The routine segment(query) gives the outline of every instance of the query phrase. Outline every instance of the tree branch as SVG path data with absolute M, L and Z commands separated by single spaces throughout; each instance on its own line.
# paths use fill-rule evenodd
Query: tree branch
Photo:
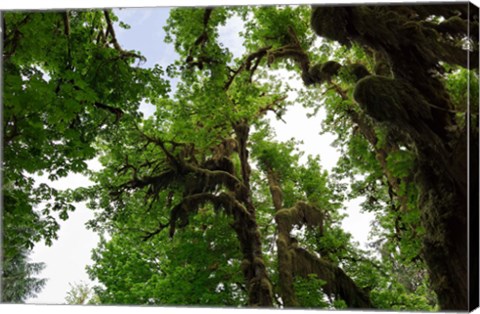
M 66 11 L 62 13 L 64 26 L 64 32 L 67 37 L 71 36 L 70 35 L 70 24 L 68 11 Z
M 124 113 L 121 109 L 117 108 L 107 105 L 103 104 L 99 102 L 95 102 L 94 105 L 96 107 L 100 109 L 106 110 L 116 115 L 115 122 L 113 123 L 117 123 L 121 118 L 124 114 Z
M 9 34 L 6 33 L 6 24 L 4 16 L 4 37 L 5 38 L 3 48 L 4 57 L 4 61 L 8 59 L 15 53 L 22 34 L 19 28 L 27 23 L 31 18 L 31 14 L 26 14 L 26 15 L 16 26 L 13 30 L 13 37 L 9 38 Z M 7 54 L 7 49 L 11 44 L 11 48 L 9 52 Z
M 145 60 L 145 58 L 144 57 L 134 53 L 127 51 L 123 50 L 117 40 L 114 29 L 112 21 L 110 17 L 110 14 L 108 10 L 103 10 L 106 22 L 107 22 L 107 30 L 106 37 L 107 37 L 109 33 L 111 37 L 111 41 L 115 49 L 120 52 L 122 56 L 127 57 L 131 57 L 136 58 L 141 60 Z
M 374 308 L 366 291 L 357 286 L 353 280 L 340 268 L 328 262 L 321 259 L 304 249 L 299 247 L 294 247 L 294 270 L 297 275 L 307 278 L 311 274 L 316 274 L 319 279 L 326 281 L 326 284 L 322 287 L 326 294 L 334 294 L 336 298 L 344 300 L 349 308 Z
M 258 49 L 257 51 L 250 54 L 239 67 L 237 70 L 232 70 L 233 73 L 229 78 L 227 82 L 224 87 L 224 90 L 228 90 L 230 86 L 233 82 L 235 78 L 238 74 L 244 70 L 250 71 L 250 81 L 253 75 L 253 74 L 261 60 L 265 55 L 267 55 L 268 50 L 272 48 L 272 46 L 268 46 Z M 255 65 L 251 68 L 251 64 L 255 59 L 256 61 Z
M 142 238 L 143 242 L 144 241 L 150 240 L 149 239 L 163 231 L 164 229 L 170 225 L 170 222 L 167 222 L 169 223 L 163 224 L 159 223 L 159 225 L 157 229 L 151 232 L 147 232 Z

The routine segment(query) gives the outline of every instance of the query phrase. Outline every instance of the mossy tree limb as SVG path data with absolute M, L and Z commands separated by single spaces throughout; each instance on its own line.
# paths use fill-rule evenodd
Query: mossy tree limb
M 319 278 L 327 283 L 323 286 L 323 291 L 329 295 L 333 295 L 337 298 L 344 300 L 349 308 L 372 308 L 373 306 L 367 293 L 356 285 L 354 281 L 340 268 L 328 262 L 321 259 L 304 249 L 296 246 L 293 250 L 294 254 L 293 255 L 294 274 L 297 276 L 307 277 L 311 274 L 316 274 Z
M 466 141 L 466 130 L 458 127 L 451 113 L 453 105 L 441 79 L 444 72 L 443 62 L 463 67 L 478 68 L 478 32 L 469 33 L 469 27 L 454 29 L 455 36 L 451 36 L 453 24 L 457 26 L 467 24 L 458 19 L 478 21 L 478 11 L 472 10 L 469 15 L 468 3 L 460 3 L 454 5 L 442 6 L 435 5 L 409 6 L 407 10 L 400 10 L 400 7 L 340 7 L 336 8 L 316 7 L 312 13 L 312 27 L 318 35 L 349 45 L 353 42 L 367 47 L 387 56 L 394 78 L 402 80 L 415 87 L 421 98 L 433 105 L 431 109 L 431 120 L 422 115 L 418 120 L 403 122 L 409 126 L 403 128 L 416 143 L 416 153 L 417 165 L 415 181 L 420 190 L 420 204 L 423 224 L 426 230 L 424 241 L 423 256 L 427 263 L 433 287 L 438 296 L 441 307 L 445 310 L 464 310 L 468 309 L 467 264 L 467 227 L 466 218 L 468 209 L 466 203 L 467 191 L 464 146 L 458 144 Z M 440 151 L 433 148 L 431 144 L 421 140 L 419 126 L 424 126 L 429 123 L 428 127 L 440 140 L 446 148 Z M 450 24 L 433 24 L 425 20 L 431 15 L 444 17 Z M 459 48 L 459 34 L 474 45 L 467 50 Z M 404 108 L 411 112 L 422 108 Z M 459 18 L 455 21 L 449 20 L 454 17 Z M 332 20 L 337 22 L 333 28 Z M 468 59 L 475 61 L 468 64 Z

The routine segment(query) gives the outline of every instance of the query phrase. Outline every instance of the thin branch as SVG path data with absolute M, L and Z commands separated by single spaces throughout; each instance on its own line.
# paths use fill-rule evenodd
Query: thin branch
M 145 138 L 147 141 L 156 145 L 164 152 L 167 158 L 173 166 L 177 169 L 182 169 L 183 165 L 181 161 L 173 155 L 170 151 L 166 149 L 165 145 L 165 141 L 149 136 L 144 133 L 137 127 L 136 127 L 139 132 L 140 132 L 141 136 Z M 175 143 L 176 144 L 180 145 L 181 144 Z
M 159 224 L 158 228 L 151 232 L 147 232 L 142 238 L 143 242 L 144 241 L 150 240 L 149 239 L 163 231 L 163 230 L 169 226 L 170 226 L 170 220 L 169 222 L 165 224 L 159 223 Z
M 108 32 L 111 36 L 111 40 L 115 48 L 116 49 L 121 52 L 123 52 L 123 50 L 119 44 L 116 38 L 116 37 L 112 22 L 110 18 L 110 14 L 109 14 L 108 10 L 104 10 L 104 14 L 107 24 L 107 30 Z
M 117 40 L 114 29 L 112 21 L 108 10 L 104 10 L 103 12 L 104 12 L 105 19 L 107 23 L 107 29 L 106 38 L 109 34 L 111 37 L 111 41 L 114 46 L 114 48 L 120 52 L 122 56 L 127 57 L 133 57 L 142 60 L 146 59 L 144 57 L 134 53 L 127 51 L 123 50 Z
M 261 60 L 265 55 L 267 55 L 268 50 L 272 48 L 272 46 L 268 46 L 259 49 L 248 56 L 245 60 L 239 67 L 237 70 L 232 70 L 233 73 L 229 78 L 227 82 L 224 87 L 224 90 L 228 90 L 230 86 L 233 82 L 235 78 L 238 74 L 244 70 L 250 71 L 251 75 L 250 80 L 253 75 L 253 74 Z M 251 64 L 253 60 L 257 60 L 252 69 Z
M 67 37 L 71 36 L 70 35 L 70 24 L 68 11 L 64 11 L 62 15 L 63 15 L 64 28 L 64 32 Z
M 269 111 L 271 111 L 278 115 L 276 106 L 288 98 L 288 95 L 286 95 L 276 99 L 272 102 L 264 107 L 260 109 L 259 114 L 261 115 L 265 114 Z

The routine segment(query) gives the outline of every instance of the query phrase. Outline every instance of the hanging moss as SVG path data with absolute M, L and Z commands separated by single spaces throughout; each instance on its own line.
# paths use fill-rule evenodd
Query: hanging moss
M 467 18 L 450 15 L 454 11 L 450 9 L 441 12 L 453 19 L 442 26 L 431 23 L 425 23 L 420 19 L 413 19 L 412 14 L 400 14 L 396 7 L 378 6 L 360 6 L 356 7 L 316 7 L 312 10 L 311 23 L 313 30 L 320 36 L 348 45 L 353 41 L 373 48 L 379 51 L 385 51 L 394 62 L 398 59 L 409 60 L 409 65 L 414 67 L 417 63 L 421 68 L 440 69 L 439 62 L 443 61 L 463 66 L 467 66 L 467 52 L 458 47 L 458 43 L 443 35 L 441 30 L 455 32 L 455 37 L 463 38 L 468 36 L 468 27 L 462 27 L 469 24 Z M 478 67 L 478 60 L 471 59 L 471 66 Z M 413 6 L 408 8 L 412 12 L 422 7 Z M 455 8 L 462 10 L 467 6 L 463 5 Z M 478 52 L 478 45 L 474 45 L 474 49 Z M 407 72 L 402 73 L 408 77 Z M 427 10 L 427 6 L 422 9 Z
M 380 51 L 373 51 L 374 67 L 373 73 L 376 75 L 388 77 L 392 77 L 393 75 L 390 62 L 389 63 L 388 57 L 386 54 Z
M 318 278 L 326 282 L 323 288 L 324 292 L 330 295 L 335 295 L 336 298 L 344 300 L 348 307 L 353 308 L 372 308 L 373 306 L 370 301 L 368 294 L 362 289 L 357 286 L 350 277 L 349 277 L 339 268 L 315 256 L 302 248 L 296 248 L 294 258 L 294 274 L 307 278 L 312 274 L 316 274 Z
M 449 4 L 431 5 L 412 5 L 411 7 L 416 13 L 420 19 L 424 19 L 433 16 L 441 16 L 447 19 L 454 16 L 460 16 L 465 19 L 469 18 L 468 11 L 468 2 L 455 4 L 451 3 Z M 472 12 L 470 17 L 472 17 L 474 13 Z
M 294 252 L 289 248 L 290 242 L 288 234 L 283 233 L 279 233 L 276 243 L 277 243 L 278 269 L 279 273 L 281 294 L 283 302 L 285 307 L 295 307 L 299 305 L 296 299 L 295 292 L 293 286 L 294 281 L 293 272 L 293 256 Z
M 291 231 L 294 225 L 305 225 L 314 227 L 315 226 L 321 226 L 323 223 L 323 215 L 321 211 L 314 207 L 304 202 L 298 202 L 294 207 L 287 209 L 282 209 L 277 212 L 275 216 L 279 231 L 280 232 L 287 234 Z

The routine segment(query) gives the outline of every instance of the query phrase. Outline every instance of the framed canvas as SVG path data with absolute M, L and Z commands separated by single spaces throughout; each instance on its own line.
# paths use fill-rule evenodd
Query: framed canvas
M 2 135 L 1 308 L 32 307 L 42 304 L 99 305 L 67 308 L 102 310 L 100 305 L 121 306 L 114 311 L 186 310 L 197 311 L 235 309 L 406 311 L 471 311 L 479 306 L 478 126 L 479 80 L 479 8 L 471 2 L 318 3 L 168 3 L 87 5 L 23 7 L 18 3 L 2 10 Z

